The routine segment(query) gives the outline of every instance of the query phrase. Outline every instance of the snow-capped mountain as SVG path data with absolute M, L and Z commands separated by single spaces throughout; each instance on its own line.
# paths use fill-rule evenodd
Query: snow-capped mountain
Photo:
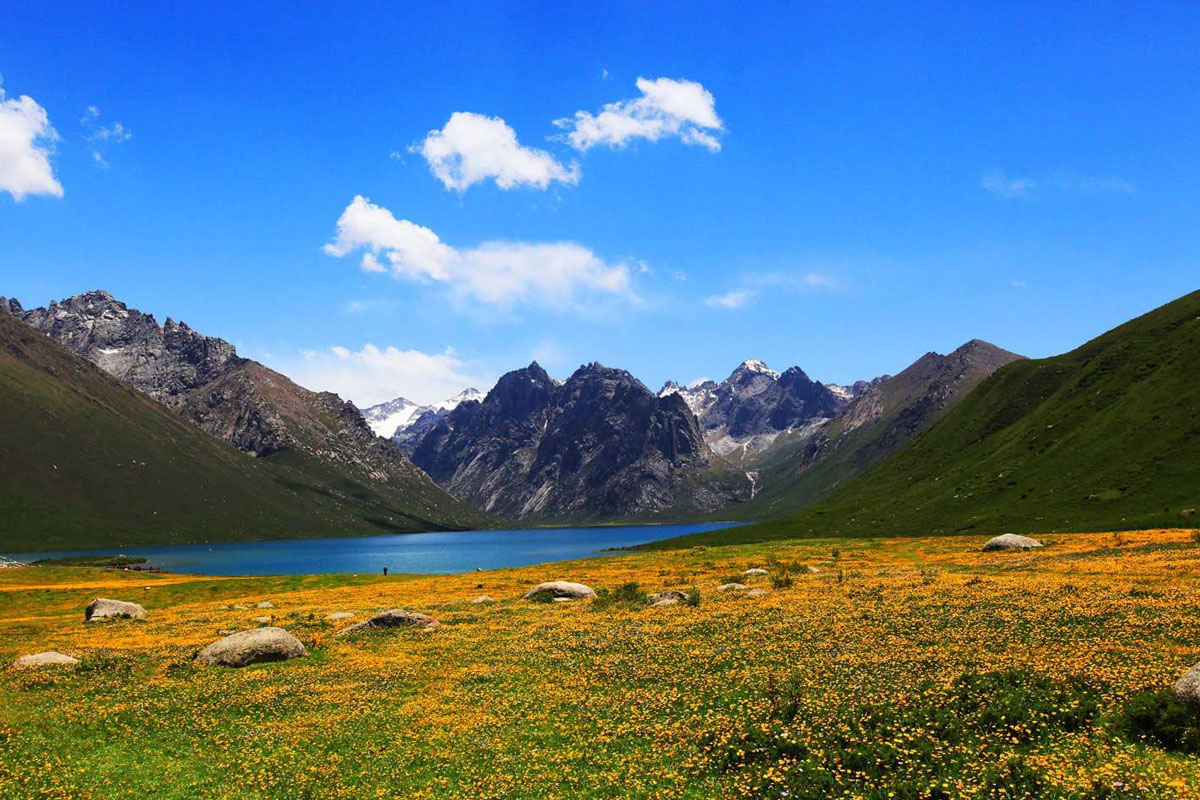
M 793 367 L 781 374 L 771 369 L 762 360 L 748 359 L 741 364 L 722 382 L 700 381 L 686 387 L 670 381 L 660 390 L 660 396 L 673 393 L 679 394 L 697 417 L 706 440 L 717 453 L 727 455 L 741 448 L 751 452 L 765 449 L 781 432 L 818 426 L 834 416 L 848 401 L 842 394 L 812 380 L 798 367 Z
M 361 412 L 371 428 L 379 437 L 390 438 L 401 434 L 427 412 L 446 413 L 468 400 L 483 400 L 484 394 L 473 388 L 468 388 L 455 396 L 431 405 L 421 405 L 402 397 L 369 407 Z

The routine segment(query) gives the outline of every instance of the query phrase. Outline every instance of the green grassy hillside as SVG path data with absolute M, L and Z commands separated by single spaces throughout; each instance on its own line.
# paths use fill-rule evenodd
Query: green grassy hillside
M 0 552 L 10 552 L 156 542 L 250 539 L 422 530 L 477 525 L 486 518 L 451 499 L 427 479 L 403 492 L 385 494 L 334 473 L 322 478 L 318 465 L 289 463 L 287 453 L 279 459 L 257 459 L 224 444 L 5 313 L 0 313 L 0 520 Z
M 752 467 L 758 471 L 760 488 L 754 500 L 737 509 L 744 519 L 768 519 L 795 513 L 828 495 L 899 448 L 938 419 L 997 369 L 1021 357 L 979 339 L 970 341 L 946 356 L 930 352 L 901 372 L 863 393 L 824 429 L 813 436 L 785 433 L 760 455 Z
M 1070 353 L 1047 359 L 1019 361 L 1001 368 L 927 431 L 829 497 L 798 514 L 731 531 L 703 534 L 666 544 L 740 541 L 825 535 L 1031 532 L 1193 526 L 1200 517 L 1180 515 L 1185 508 L 1200 507 L 1200 383 L 1195 372 L 1200 362 L 1200 294 L 1195 292 L 1111 331 Z

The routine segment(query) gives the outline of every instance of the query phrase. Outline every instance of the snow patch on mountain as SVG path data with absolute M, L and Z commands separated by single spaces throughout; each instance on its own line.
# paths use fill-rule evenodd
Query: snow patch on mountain
M 447 413 L 468 400 L 482 401 L 485 395 L 474 388 L 469 388 L 454 396 L 430 405 L 421 405 L 402 397 L 369 407 L 362 412 L 368 424 L 376 435 L 385 438 L 390 438 L 405 431 L 424 414 L 431 411 L 439 415 Z

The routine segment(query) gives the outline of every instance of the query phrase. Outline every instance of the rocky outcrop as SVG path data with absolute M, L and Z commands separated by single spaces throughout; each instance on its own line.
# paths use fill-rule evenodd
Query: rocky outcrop
M 45 651 L 36 654 L 32 654 L 19 657 L 13 662 L 12 667 L 18 670 L 57 666 L 71 666 L 79 664 L 79 659 L 54 651 Z
M 1179 700 L 1200 710 L 1200 662 L 1190 668 L 1175 684 L 1174 689 Z
M 533 587 L 523 594 L 523 599 L 529 599 L 537 595 L 546 593 L 555 598 L 579 599 L 596 597 L 595 591 L 590 587 L 583 584 L 565 581 L 553 581 L 541 583 Z
M 721 483 L 729 471 L 716 464 L 692 413 L 678 395 L 657 397 L 627 372 L 593 363 L 581 367 L 564 384 L 554 380 L 537 364 L 504 375 L 482 401 L 463 402 L 426 434 L 413 453 L 413 460 L 451 493 L 486 510 L 505 517 L 553 520 L 653 516 L 669 509 L 713 510 L 731 501 L 745 481 Z
M 103 598 L 96 598 L 85 608 L 85 622 L 117 618 L 138 619 L 146 618 L 147 613 L 141 605 L 132 602 Z
M 385 629 L 405 627 L 421 628 L 431 630 L 441 627 L 439 621 L 431 616 L 418 612 L 410 612 L 403 609 L 392 609 L 375 615 L 363 622 L 356 624 L 337 632 L 336 636 L 340 636 L 371 629 Z
M 301 642 L 282 628 L 274 627 L 264 627 L 231 634 L 205 647 L 195 658 L 194 663 L 204 666 L 218 665 L 230 667 L 243 667 L 253 664 L 282 661 L 305 656 L 307 651 Z
M 1032 538 L 1015 534 L 1004 534 L 992 538 L 983 545 L 982 550 L 986 552 L 1009 550 L 1026 550 L 1044 546 L 1041 542 Z
M 676 590 L 668 590 L 650 595 L 647 600 L 648 604 L 653 607 L 659 607 L 675 605 L 685 603 L 688 599 L 688 595 L 682 591 Z

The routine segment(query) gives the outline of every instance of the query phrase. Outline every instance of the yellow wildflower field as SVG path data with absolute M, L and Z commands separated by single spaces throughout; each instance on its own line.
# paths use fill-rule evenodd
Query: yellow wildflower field
M 1169 686 L 1200 657 L 1200 547 L 1186 531 L 1145 531 L 1120 534 L 1054 534 L 1037 551 L 982 553 L 982 537 L 811 540 L 606 556 L 574 562 L 449 576 L 327 576 L 219 578 L 44 567 L 0 571 L 0 659 L 53 649 L 81 658 L 80 666 L 0 672 L 0 798 L 339 798 L 479 798 L 534 797 L 689 798 L 783 796 L 800 771 L 820 768 L 824 796 L 876 797 L 867 773 L 827 750 L 839 725 L 854 728 L 856 718 L 944 698 L 962 676 L 1008 671 L 1088 686 L 1095 720 L 1026 738 L 1017 727 L 975 754 L 976 738 L 930 745 L 930 727 L 888 722 L 887 751 L 900 770 L 953 749 L 953 771 L 894 784 L 913 797 L 1200 797 L 1200 758 L 1119 737 L 1105 721 L 1135 692 Z M 238 669 L 192 666 L 194 654 L 226 631 L 255 627 L 261 615 L 296 635 L 310 651 L 305 658 Z M 696 588 L 700 604 L 649 608 L 633 603 L 534 603 L 519 598 L 534 583 L 559 578 L 609 590 L 635 581 L 642 592 Z M 351 612 L 356 622 L 390 607 L 427 612 L 443 623 L 436 631 L 391 630 L 337 638 L 329 613 Z M 989 760 L 1012 749 L 1041 788 L 1006 796 L 979 782 Z M 149 611 L 145 620 L 84 624 L 83 607 L 95 595 L 137 601 Z M 762 596 L 716 588 L 751 567 L 766 567 L 768 575 L 741 579 Z M 792 707 L 784 721 L 771 715 L 786 682 Z M 770 737 L 769 760 L 738 743 Z M 493 604 L 470 604 L 480 594 L 497 599 Z

